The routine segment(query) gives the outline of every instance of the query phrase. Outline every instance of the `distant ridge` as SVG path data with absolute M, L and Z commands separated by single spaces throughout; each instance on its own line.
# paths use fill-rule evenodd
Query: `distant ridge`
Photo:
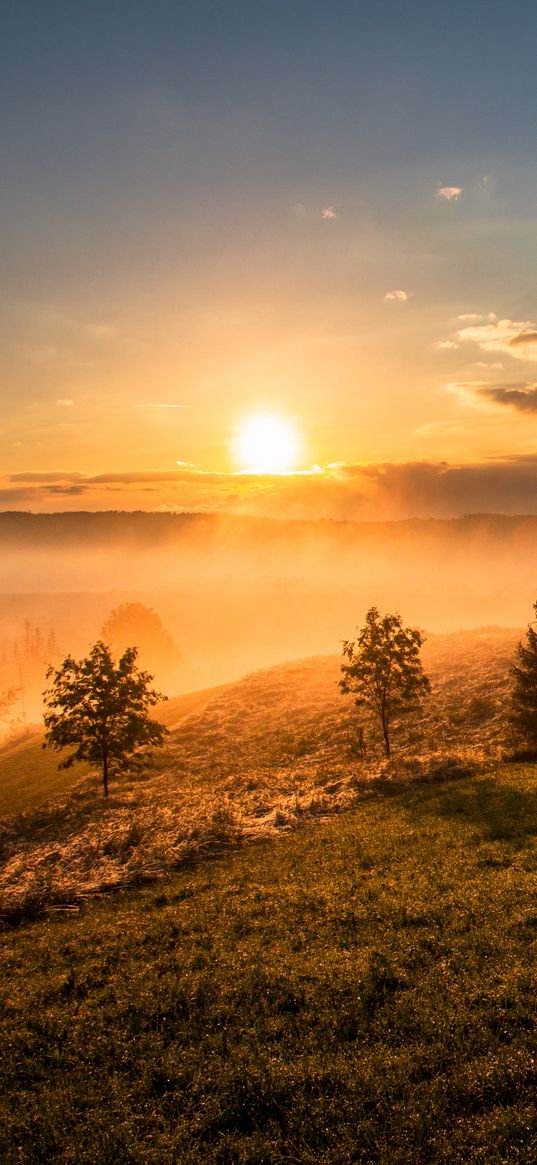
M 149 540 L 158 543 L 174 537 L 218 534 L 225 530 L 228 536 L 234 532 L 238 540 L 260 536 L 280 539 L 288 530 L 294 540 L 298 535 L 316 533 L 336 539 L 351 533 L 367 541 L 376 536 L 404 537 L 408 533 L 435 534 L 440 541 L 453 535 L 485 532 L 494 536 L 537 532 L 537 514 L 509 515 L 498 513 L 476 512 L 453 518 L 418 517 L 377 521 L 277 518 L 188 511 L 165 513 L 146 511 L 81 511 L 50 513 L 35 513 L 23 511 L 0 511 L 0 542 L 14 543 L 31 541 L 33 545 L 57 541 L 105 544 L 121 535 L 130 541 Z

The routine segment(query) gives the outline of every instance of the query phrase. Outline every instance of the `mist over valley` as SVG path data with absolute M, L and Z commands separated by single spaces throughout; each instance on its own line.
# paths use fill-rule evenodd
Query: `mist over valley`
M 63 653 L 81 654 L 99 637 L 110 614 L 126 604 L 138 604 L 155 612 L 173 643 L 175 655 L 157 643 L 142 652 L 142 661 L 169 695 L 236 679 L 251 670 L 288 660 L 338 651 L 341 641 L 352 634 L 370 605 L 401 612 L 406 620 L 432 633 L 492 625 L 520 628 L 527 622 L 537 570 L 537 518 L 476 515 L 450 520 L 416 520 L 386 523 L 293 522 L 203 514 L 89 513 L 43 515 L 0 513 L 1 592 L 0 597 L 0 640 L 4 688 L 18 681 L 15 673 L 28 653 L 27 635 L 39 635 L 39 666 L 56 659 Z M 25 713 L 33 719 L 39 711 L 34 690 Z

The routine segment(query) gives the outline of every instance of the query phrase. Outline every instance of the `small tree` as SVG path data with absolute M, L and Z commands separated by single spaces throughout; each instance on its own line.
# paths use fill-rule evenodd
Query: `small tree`
M 74 745 L 76 750 L 60 762 L 59 769 L 70 768 L 76 760 L 99 766 L 102 774 L 104 793 L 108 797 L 109 776 L 136 763 L 138 751 L 144 746 L 163 743 L 167 730 L 163 725 L 150 718 L 147 710 L 165 697 L 148 687 L 153 677 L 136 666 L 137 648 L 128 648 L 115 665 L 109 646 L 99 640 L 92 648 L 87 658 L 76 661 L 69 655 L 58 670 L 49 667 L 46 678 L 52 679 L 51 687 L 45 691 L 45 746 L 61 749 Z
M 509 711 L 509 722 L 514 732 L 515 736 L 532 748 L 537 747 L 537 632 L 530 623 L 527 630 L 525 643 L 519 642 L 516 653 L 517 663 L 510 669 L 514 680 Z M 537 620 L 537 601 L 533 606 Z
M 380 722 L 386 756 L 391 756 L 390 730 L 394 715 L 412 710 L 430 690 L 429 680 L 424 673 L 419 655 L 424 640 L 419 630 L 403 626 L 401 617 L 397 614 L 381 615 L 375 606 L 367 612 L 365 624 L 354 641 L 343 641 L 343 654 L 348 662 L 342 664 L 343 677 L 339 683 L 342 692 L 354 695 L 356 706 L 370 709 Z
M 5 716 L 16 701 L 19 693 L 17 688 L 13 687 L 0 691 L 0 719 Z

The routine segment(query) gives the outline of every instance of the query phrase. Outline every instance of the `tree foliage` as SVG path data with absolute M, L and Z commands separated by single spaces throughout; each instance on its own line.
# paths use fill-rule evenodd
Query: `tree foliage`
M 376 607 L 371 607 L 366 614 L 366 621 L 355 641 L 349 640 L 343 642 L 343 654 L 346 660 L 342 665 L 343 676 L 339 685 L 343 693 L 353 694 L 357 707 L 365 707 L 377 717 L 380 723 L 386 757 L 391 755 L 391 741 L 390 732 L 394 716 L 412 710 L 430 690 L 429 680 L 424 673 L 419 655 L 424 640 L 419 630 L 403 626 L 401 616 L 397 614 L 381 615 Z
M 20 689 L 13 687 L 0 690 L 0 718 L 4 717 L 9 711 L 18 698 Z
M 537 630 L 530 624 L 527 630 L 525 641 L 519 643 L 516 653 L 517 663 L 510 668 L 514 681 L 511 696 L 509 722 L 515 736 L 533 748 L 537 747 Z M 533 605 L 537 621 L 537 601 Z
M 64 748 L 74 746 L 74 751 L 61 761 L 59 768 L 68 768 L 76 761 L 84 761 L 101 768 L 104 792 L 107 797 L 109 776 L 137 763 L 139 751 L 145 746 L 162 744 L 167 731 L 163 725 L 150 718 L 148 709 L 159 701 L 166 698 L 149 686 L 153 677 L 136 666 L 137 648 L 127 648 L 116 665 L 108 645 L 99 640 L 92 648 L 88 656 L 80 661 L 68 656 L 59 669 L 49 668 L 46 676 L 53 681 L 45 693 L 45 747 Z
M 102 639 L 118 651 L 125 650 L 128 645 L 135 644 L 142 653 L 146 652 L 156 654 L 167 662 L 180 660 L 180 654 L 170 634 L 165 628 L 159 615 L 152 609 L 139 602 L 127 602 L 113 609 L 103 624 L 101 635 Z

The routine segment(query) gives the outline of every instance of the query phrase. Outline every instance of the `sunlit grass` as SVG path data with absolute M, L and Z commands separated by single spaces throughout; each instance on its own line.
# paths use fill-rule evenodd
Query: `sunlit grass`
M 509 636 L 493 633 L 475 637 L 444 636 L 429 646 L 433 696 L 420 719 L 403 720 L 394 732 L 395 760 L 387 766 L 373 726 L 368 727 L 365 758 L 357 753 L 356 714 L 352 701 L 338 693 L 339 658 L 322 657 L 256 673 L 239 683 L 170 700 L 161 711 L 172 731 L 168 746 L 139 777 L 112 782 L 110 799 L 103 800 L 97 775 L 64 792 L 64 800 L 45 801 L 46 780 L 39 786 L 28 751 L 28 773 L 19 804 L 26 812 L 1 821 L 0 915 L 8 919 L 61 903 L 76 902 L 80 896 L 137 883 L 188 862 L 242 844 L 261 841 L 346 810 L 377 790 L 378 781 L 385 790 L 413 781 L 453 779 L 475 771 L 500 755 L 503 736 L 503 711 L 508 691 Z M 50 767 L 50 793 L 62 791 L 62 785 L 54 786 L 56 754 L 45 753 Z M 16 781 L 5 785 L 11 808 L 17 807 Z M 32 809 L 25 788 L 45 802 Z

